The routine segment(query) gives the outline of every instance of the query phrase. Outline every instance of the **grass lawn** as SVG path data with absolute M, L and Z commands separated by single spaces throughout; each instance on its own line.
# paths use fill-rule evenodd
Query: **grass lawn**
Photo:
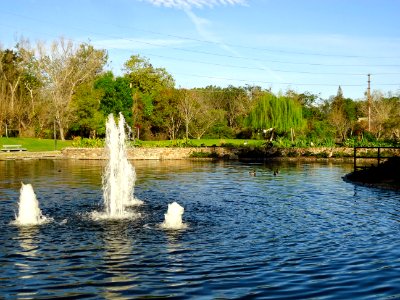
M 3 145 L 20 145 L 28 151 L 35 152 L 60 150 L 66 147 L 70 147 L 72 145 L 72 141 L 65 141 L 57 140 L 57 145 L 55 148 L 55 141 L 52 139 L 25 138 L 12 138 L 0 137 L 0 150 Z
M 247 145 L 260 146 L 266 141 L 260 140 L 255 140 L 233 139 L 190 139 L 186 145 L 185 140 L 177 140 L 171 141 L 173 140 L 151 141 L 141 141 L 139 145 L 142 147 L 175 147 L 192 146 L 196 147 L 205 146 L 209 147 L 214 146 L 240 146 Z
M 135 145 L 138 147 L 189 147 L 191 146 L 196 147 L 205 146 L 209 147 L 214 146 L 241 146 L 245 145 L 260 146 L 265 142 L 261 140 L 227 139 L 190 139 L 186 144 L 185 140 L 181 140 L 141 141 Z M 3 145 L 20 145 L 28 150 L 32 152 L 49 151 L 60 150 L 67 147 L 72 147 L 73 140 L 60 141 L 62 140 L 57 140 L 55 149 L 55 141 L 52 139 L 24 138 L 12 138 L 0 137 L 0 150 Z M 81 147 L 92 147 L 95 145 L 88 145 L 81 145 Z

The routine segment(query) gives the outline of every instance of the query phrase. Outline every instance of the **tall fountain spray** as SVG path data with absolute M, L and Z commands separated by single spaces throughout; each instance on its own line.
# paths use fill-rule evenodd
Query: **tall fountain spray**
M 103 178 L 103 195 L 105 210 L 105 217 L 112 218 L 122 218 L 127 216 L 126 207 L 132 205 L 140 204 L 141 200 L 136 200 L 133 195 L 136 176 L 135 169 L 130 163 L 127 158 L 126 145 L 125 122 L 123 115 L 120 112 L 118 126 L 116 123 L 112 114 L 109 115 L 106 125 L 106 143 L 105 147 L 108 157 L 108 161 Z
M 25 184 L 21 183 L 22 185 L 20 191 L 20 197 L 18 207 L 18 214 L 15 220 L 15 224 L 20 225 L 37 225 L 42 223 L 46 221 L 47 219 L 42 213 L 39 207 L 39 203 L 35 194 L 33 188 L 31 184 Z

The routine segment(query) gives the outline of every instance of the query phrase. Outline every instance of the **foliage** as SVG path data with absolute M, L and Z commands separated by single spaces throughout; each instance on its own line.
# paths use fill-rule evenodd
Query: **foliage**
M 288 132 L 292 129 L 302 129 L 304 126 L 304 121 L 302 115 L 302 109 L 299 103 L 295 102 L 293 99 L 286 97 L 277 97 L 274 95 L 269 93 L 262 96 L 258 101 L 256 105 L 249 114 L 246 120 L 246 125 L 251 127 L 254 129 L 267 129 L 272 128 L 280 132 Z
M 94 88 L 101 93 L 100 100 L 99 110 L 102 112 L 103 116 L 107 116 L 111 113 L 118 117 L 119 112 L 122 112 L 123 115 L 128 124 L 132 122 L 132 113 L 131 109 L 132 105 L 132 98 L 130 93 L 129 82 L 127 78 L 120 77 L 114 78 L 113 72 L 107 72 L 98 77 L 94 83 Z
M 400 141 L 400 93 L 384 94 L 378 91 L 372 91 L 371 104 L 365 100 L 357 101 L 345 97 L 340 86 L 336 95 L 326 99 L 306 91 L 301 93 L 291 90 L 275 95 L 270 91 L 257 86 L 232 86 L 224 87 L 212 86 L 189 89 L 175 88 L 174 78 L 163 68 L 153 66 L 148 59 L 134 54 L 125 62 L 123 76 L 116 76 L 110 71 L 102 71 L 107 62 L 107 53 L 86 43 L 76 44 L 62 38 L 49 45 L 38 43 L 33 47 L 26 41 L 21 39 L 13 49 L 0 49 L 0 135 L 27 137 L 53 137 L 55 123 L 57 136 L 61 138 L 84 137 L 104 137 L 105 117 L 110 113 L 117 114 L 122 112 L 137 144 L 143 144 L 152 140 L 170 140 L 170 146 L 188 146 L 206 138 L 227 139 L 239 138 L 262 143 L 268 138 L 270 144 L 286 147 L 294 147 L 372 145 L 398 145 Z M 371 110 L 371 117 L 368 121 L 369 106 Z
M 71 104 L 71 109 L 73 113 L 73 121 L 69 130 L 69 134 L 74 136 L 78 135 L 82 137 L 90 137 L 94 138 L 97 136 L 105 136 L 105 125 L 106 119 L 102 112 L 99 110 L 100 106 L 100 101 L 102 93 L 99 89 L 94 89 L 92 83 L 87 83 L 78 87 L 76 92 L 73 97 Z
M 216 158 L 217 156 L 217 154 L 215 153 L 197 151 L 193 151 L 192 153 L 191 151 L 190 157 L 193 158 Z
M 264 141 L 249 140 L 239 139 L 197 139 L 189 140 L 187 144 L 186 139 L 178 139 L 176 140 L 170 140 L 148 141 L 141 141 L 140 147 L 203 147 L 224 146 L 231 145 L 237 147 L 250 146 L 254 147 L 255 146 L 262 146 L 264 143 Z
M 72 142 L 72 146 L 74 147 L 83 148 L 100 148 L 104 147 L 104 139 L 92 138 L 87 138 L 75 137 Z
M 37 76 L 42 78 L 46 83 L 52 105 L 53 114 L 57 123 L 61 139 L 65 140 L 65 133 L 71 123 L 72 117 L 71 103 L 73 94 L 78 86 L 91 80 L 101 71 L 107 59 L 105 51 L 93 49 L 95 48 L 88 44 L 74 45 L 72 41 L 68 41 L 62 38 L 58 41 L 54 41 L 49 49 L 43 44 L 38 45 L 38 68 L 36 71 Z

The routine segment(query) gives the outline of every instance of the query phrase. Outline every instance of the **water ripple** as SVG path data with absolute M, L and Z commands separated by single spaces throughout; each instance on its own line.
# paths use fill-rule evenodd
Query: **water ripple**
M 152 297 L 156 298 L 195 299 L 379 299 L 400 297 L 400 235 L 400 195 L 392 191 L 384 191 L 351 185 L 342 181 L 341 177 L 350 169 L 346 166 L 313 164 L 249 165 L 239 163 L 171 162 L 135 162 L 138 179 L 135 190 L 136 196 L 144 201 L 144 205 L 131 209 L 142 217 L 119 220 L 94 220 L 89 217 L 92 211 L 102 211 L 101 196 L 102 163 L 36 162 L 0 162 L 9 165 L 3 170 L 19 170 L 11 181 L 0 176 L 0 220 L 2 228 L 0 239 L 0 298 L 13 299 L 23 298 L 28 299 L 126 299 Z M 9 224 L 14 218 L 20 180 L 32 183 L 38 197 L 43 214 L 54 218 L 53 222 L 39 226 L 22 228 Z M 173 231 L 160 229 L 168 203 L 177 202 L 185 208 L 184 220 L 189 226 L 185 230 Z M 257 176 L 249 176 L 249 169 L 257 169 Z M 60 184 L 52 180 L 54 174 L 60 175 Z M 281 170 L 276 177 L 271 171 L 277 167 Z

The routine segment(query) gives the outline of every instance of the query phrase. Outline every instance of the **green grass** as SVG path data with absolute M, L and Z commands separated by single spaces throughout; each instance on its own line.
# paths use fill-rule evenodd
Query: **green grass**
M 35 152 L 48 151 L 60 150 L 66 147 L 69 147 L 73 144 L 71 140 L 65 141 L 57 140 L 57 147 L 55 147 L 55 141 L 52 139 L 25 138 L 12 138 L 0 137 L 0 149 L 4 145 L 22 145 L 22 147 L 27 149 L 27 151 Z
M 216 146 L 224 146 L 228 147 L 231 146 L 235 147 L 244 145 L 251 146 L 259 146 L 263 145 L 264 141 L 260 140 L 229 139 L 190 139 L 187 143 L 182 138 L 181 140 L 141 141 L 137 141 L 136 146 L 143 147 L 198 147 L 205 146 L 209 147 Z M 55 151 L 55 141 L 52 139 L 24 138 L 12 138 L 0 137 L 0 149 L 4 145 L 19 145 L 31 152 L 50 151 Z M 98 143 L 92 145 L 89 143 L 78 143 L 71 140 L 62 141 L 57 139 L 57 145 L 56 150 L 60 150 L 66 147 L 97 147 Z
M 190 139 L 186 144 L 186 140 L 180 139 L 182 140 L 177 140 L 171 141 L 173 140 L 151 141 L 140 141 L 137 145 L 141 147 L 192 147 L 190 146 L 196 147 L 205 146 L 209 147 L 214 146 L 228 146 L 226 147 L 233 146 L 242 146 L 246 144 L 249 146 L 259 146 L 263 145 L 265 141 L 261 140 L 255 140 L 233 139 Z

